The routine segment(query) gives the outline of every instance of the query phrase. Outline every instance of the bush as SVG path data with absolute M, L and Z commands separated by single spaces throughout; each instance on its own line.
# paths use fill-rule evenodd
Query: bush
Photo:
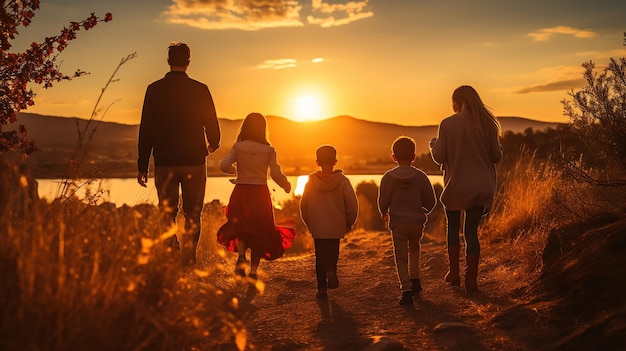
M 590 61 L 583 64 L 584 70 L 584 76 L 588 85 L 580 90 L 568 92 L 571 100 L 563 99 L 564 114 L 571 120 L 572 133 L 584 143 L 585 151 L 582 155 L 570 154 L 563 154 L 564 168 L 568 173 L 576 178 L 596 185 L 611 186 L 626 186 L 626 58 L 617 59 L 611 59 L 609 64 L 599 73 L 595 71 L 595 64 Z M 587 165 L 592 162 L 597 165 L 598 169 L 590 170 Z
M 355 189 L 359 203 L 359 212 L 355 228 L 362 229 L 368 231 L 383 231 L 387 230 L 385 224 L 380 215 L 378 209 L 378 187 L 374 181 L 365 181 L 358 184 Z

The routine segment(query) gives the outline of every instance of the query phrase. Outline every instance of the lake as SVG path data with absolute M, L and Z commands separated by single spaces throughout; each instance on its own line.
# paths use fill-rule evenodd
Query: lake
M 144 188 L 138 185 L 135 178 L 111 178 L 101 180 L 101 187 L 106 191 L 101 201 L 115 203 L 118 207 L 124 205 L 132 206 L 145 203 L 157 205 L 158 201 L 153 177 L 149 179 L 148 187 Z M 228 180 L 233 177 L 208 177 L 206 186 L 205 203 L 217 200 L 224 204 L 228 203 L 234 185 Z M 277 205 L 295 195 L 300 195 L 308 179 L 308 175 L 303 176 L 289 176 L 288 178 L 292 185 L 292 191 L 288 194 L 270 179 L 268 183 L 274 205 Z M 38 192 L 40 197 L 51 200 L 58 196 L 59 184 L 63 181 L 58 179 L 38 179 Z M 355 188 L 359 183 L 374 181 L 378 186 L 382 175 L 376 174 L 374 175 L 347 175 Z M 432 184 L 442 184 L 442 175 L 429 175 Z M 83 197 L 85 192 L 78 192 L 79 197 Z M 97 186 L 93 184 L 92 189 Z

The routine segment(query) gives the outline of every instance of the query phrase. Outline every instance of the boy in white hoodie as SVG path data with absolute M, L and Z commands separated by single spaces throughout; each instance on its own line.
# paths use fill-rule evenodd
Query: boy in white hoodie
M 413 294 L 417 294 L 422 290 L 421 286 L 419 266 L 420 256 L 420 242 L 427 216 L 435 207 L 436 201 L 434 190 L 430 181 L 424 172 L 411 165 L 415 158 L 415 143 L 413 139 L 404 135 L 395 140 L 392 146 L 392 159 L 397 162 L 398 166 L 386 172 L 381 180 L 378 201 L 379 212 L 391 231 L 392 235 L 397 272 L 402 293 L 399 305 L 413 305 Z
M 339 283 L 337 276 L 337 266 L 339 254 L 340 239 L 344 237 L 347 232 L 351 231 L 358 215 L 358 201 L 354 190 L 348 178 L 339 170 L 333 170 L 336 163 L 336 149 L 330 145 L 321 145 L 316 152 L 316 162 L 320 170 L 310 175 L 302 195 L 300 203 L 301 217 L 314 239 L 316 260 L 317 298 L 327 298 L 327 289 L 336 289 Z

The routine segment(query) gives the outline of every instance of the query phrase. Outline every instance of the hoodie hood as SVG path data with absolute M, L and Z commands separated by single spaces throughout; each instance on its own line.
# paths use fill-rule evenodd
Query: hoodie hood
M 332 173 L 325 173 L 318 171 L 310 175 L 308 181 L 314 188 L 321 192 L 328 192 L 336 190 L 340 185 L 341 187 L 345 178 L 343 174 L 342 170 L 336 170 Z
M 389 179 L 399 188 L 405 189 L 410 187 L 417 181 L 417 177 L 420 176 L 420 171 L 412 166 L 399 166 L 388 172 Z

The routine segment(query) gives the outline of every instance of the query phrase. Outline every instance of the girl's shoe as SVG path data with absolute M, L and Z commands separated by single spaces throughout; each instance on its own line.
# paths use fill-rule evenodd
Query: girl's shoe
M 247 259 L 244 257 L 246 256 L 239 256 L 237 260 L 235 271 L 235 274 L 239 276 L 244 277 L 246 276 L 245 269 L 245 264 L 247 264 Z

